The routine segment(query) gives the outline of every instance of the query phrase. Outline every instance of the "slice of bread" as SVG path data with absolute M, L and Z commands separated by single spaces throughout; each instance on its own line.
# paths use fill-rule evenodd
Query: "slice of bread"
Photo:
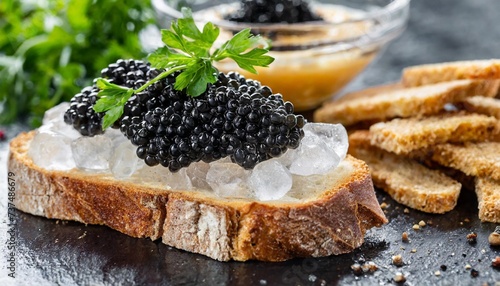
M 500 119 L 500 99 L 492 98 L 481 96 L 473 96 L 475 97 L 466 98 L 463 102 L 464 109 L 468 111 L 495 117 Z
M 391 152 L 398 154 L 408 154 L 416 150 L 424 149 L 437 144 L 443 143 L 477 142 L 495 139 L 500 133 L 500 121 L 493 117 L 477 114 L 467 114 L 463 112 L 450 112 L 432 116 L 420 118 L 395 119 L 389 122 L 382 122 L 375 124 L 370 127 L 370 132 L 372 133 L 371 144 Z
M 376 198 L 368 167 L 364 162 L 348 156 L 335 171 L 335 176 L 322 176 L 323 181 L 313 182 L 324 188 L 309 192 L 298 201 L 275 201 L 263 202 L 246 199 L 231 199 L 218 197 L 211 191 L 197 191 L 171 190 L 118 180 L 110 175 L 86 173 L 78 170 L 64 171 L 49 171 L 34 164 L 27 152 L 35 132 L 21 134 L 10 143 L 8 170 L 18 178 L 15 206 L 22 211 L 43 217 L 77 221 L 88 224 L 104 225 L 134 237 L 148 237 L 154 240 L 161 238 L 163 243 L 191 252 L 200 253 L 221 261 L 236 260 L 243 261 L 248 260 L 281 261 L 297 257 L 318 257 L 346 253 L 360 246 L 368 229 L 387 222 Z
M 500 181 L 494 180 L 490 178 L 484 177 L 476 177 L 476 192 L 478 199 L 479 217 L 481 221 L 486 222 L 500 223 Z
M 444 166 L 457 169 L 470 176 L 483 177 L 490 177 L 496 180 L 500 180 L 500 143 L 496 142 L 489 142 L 469 143 L 467 142 L 463 144 L 440 144 L 432 147 L 433 151 L 432 160 L 433 160 Z
M 359 131 L 352 133 L 349 137 L 350 146 L 349 153 L 354 156 L 365 161 L 370 168 L 372 176 L 375 186 L 384 189 L 393 199 L 402 204 L 421 211 L 431 213 L 444 213 L 453 209 L 457 202 L 461 188 L 461 184 L 438 171 L 429 169 L 420 164 L 414 160 L 393 154 L 373 146 L 370 143 L 370 133 L 367 131 Z
M 399 82 L 395 82 L 397 83 L 392 83 L 381 85 L 374 86 L 370 87 L 360 90 L 347 93 L 337 99 L 336 98 L 336 102 L 339 102 L 351 100 L 359 98 L 364 98 L 372 96 L 383 93 L 391 92 L 402 89 L 405 87 Z
M 428 64 L 409 67 L 404 69 L 402 75 L 402 81 L 405 87 L 411 87 L 438 83 L 441 82 L 466 79 L 500 79 L 500 60 L 496 59 L 492 59 L 486 60 L 463 61 Z
M 481 95 L 492 96 L 498 92 L 500 82 L 496 81 L 483 81 L 461 80 L 420 87 L 401 89 L 389 86 L 387 89 L 380 88 L 382 91 L 373 95 L 362 96 L 358 94 L 342 100 L 327 103 L 315 112 L 314 117 L 315 121 L 325 122 L 340 123 L 344 125 L 352 125 L 364 121 L 376 120 L 381 121 L 398 117 L 406 117 L 435 114 L 441 112 L 447 103 L 463 101 L 468 96 Z

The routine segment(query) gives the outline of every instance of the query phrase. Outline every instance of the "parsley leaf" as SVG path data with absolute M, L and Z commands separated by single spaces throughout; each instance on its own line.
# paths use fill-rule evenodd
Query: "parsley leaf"
M 132 95 L 145 90 L 149 86 L 175 72 L 181 71 L 175 80 L 174 88 L 178 90 L 185 90 L 188 95 L 194 97 L 201 95 L 206 89 L 208 84 L 214 84 L 217 80 L 217 69 L 213 66 L 213 62 L 229 58 L 235 61 L 241 68 L 256 74 L 255 66 L 266 67 L 274 61 L 272 57 L 265 55 L 269 50 L 267 45 L 260 36 L 255 36 L 250 33 L 250 29 L 245 29 L 238 33 L 211 54 L 214 44 L 220 33 L 220 29 L 210 22 L 206 23 L 200 32 L 189 9 L 182 8 L 183 18 L 171 23 L 170 30 L 161 30 L 162 40 L 165 45 L 147 57 L 153 67 L 164 71 L 137 89 L 133 89 L 119 86 L 101 78 L 97 80 L 97 86 L 100 90 L 99 99 L 94 106 L 95 112 L 106 112 L 103 121 L 103 129 L 107 128 L 122 116 L 125 103 Z

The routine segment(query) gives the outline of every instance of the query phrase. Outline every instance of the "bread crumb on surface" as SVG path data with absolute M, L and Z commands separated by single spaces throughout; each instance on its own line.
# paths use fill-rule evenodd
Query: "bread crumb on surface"
M 398 272 L 397 272 L 394 277 L 394 279 L 393 277 L 394 282 L 398 283 L 402 283 L 406 282 L 406 277 L 402 274 L 404 273 Z
M 407 232 L 403 232 L 402 235 L 402 240 L 403 242 L 407 242 L 409 241 L 409 237 Z
M 490 234 L 488 238 L 488 240 L 491 246 L 500 246 L 500 226 L 498 226 L 494 229 L 496 230 Z
M 500 256 L 496 256 L 493 260 L 492 258 L 492 264 L 491 262 L 492 267 L 499 268 L 500 268 Z
M 414 253 L 418 252 L 417 251 L 416 249 L 413 249 L 409 252 Z
M 83 231 L 85 232 L 80 236 L 76 239 L 81 239 L 85 237 L 87 235 L 87 231 Z
M 422 220 L 417 224 L 421 227 L 427 226 L 426 225 L 426 223 Z
M 439 271 L 435 271 L 434 274 L 436 276 L 440 276 L 441 274 L 442 273 L 438 270 Z
M 407 208 L 406 208 L 402 211 L 406 214 L 407 214 L 411 211 Z
M 354 274 L 357 275 L 361 275 L 363 271 L 362 270 L 361 265 L 357 263 L 351 265 L 351 269 L 352 269 Z
M 387 209 L 389 206 L 390 205 L 384 202 L 383 201 L 380 205 L 381 208 L 383 209 Z
M 473 267 L 469 264 L 466 264 L 465 267 L 466 270 L 470 269 Z
M 371 272 L 371 273 L 376 271 L 377 269 L 378 271 L 378 267 L 374 262 L 370 261 L 362 265 L 361 267 L 364 273 L 365 272 Z
M 399 253 L 398 255 L 392 256 L 392 264 L 398 266 L 402 266 L 404 264 L 402 256 Z
M 472 233 L 467 234 L 466 238 L 469 244 L 473 244 L 477 243 L 477 234 L 474 232 L 470 232 Z
M 419 230 L 420 228 L 421 227 L 417 224 L 414 224 L 412 228 L 414 229 L 412 230 Z

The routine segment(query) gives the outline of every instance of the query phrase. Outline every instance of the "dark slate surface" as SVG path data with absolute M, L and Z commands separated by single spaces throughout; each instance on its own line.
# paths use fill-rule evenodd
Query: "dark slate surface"
M 493 285 L 500 282 L 500 270 L 491 267 L 491 259 L 500 255 L 500 249 L 489 247 L 487 236 L 495 228 L 494 224 L 480 222 L 477 217 L 477 202 L 473 192 L 463 191 L 457 208 L 446 215 L 431 215 L 412 210 L 408 214 L 403 211 L 404 207 L 394 202 L 381 191 L 377 191 L 379 200 L 388 204 L 387 213 L 390 223 L 367 234 L 365 244 L 353 253 L 334 257 L 315 259 L 297 259 L 283 263 L 239 262 L 222 263 L 200 255 L 184 252 L 150 240 L 132 238 L 103 226 L 87 226 L 77 223 L 51 220 L 20 213 L 17 226 L 16 279 L 6 276 L 8 272 L 5 268 L 5 256 L 1 256 L 0 285 L 7 285 L 362 285 L 392 285 L 395 272 L 402 272 L 407 278 L 406 285 Z M 388 46 L 384 54 L 345 90 L 350 90 L 397 80 L 402 67 L 416 64 L 445 61 L 500 57 L 500 31 L 497 27 L 497 20 L 500 16 L 500 3 L 496 0 L 468 1 L 444 0 L 426 1 L 412 1 L 410 24 L 405 34 Z M 354 262 L 372 261 L 380 268 L 373 273 L 354 275 L 350 267 Z M 7 151 L 6 141 L 0 144 L 0 192 L 6 194 L 5 165 Z M 4 220 L 0 226 L 1 251 L 7 253 L 4 242 L 8 239 L 7 228 Z M 402 254 L 405 264 L 399 268 L 391 264 L 391 257 L 396 254 Z M 20 125 L 4 128 L 10 138 L 24 128 Z M 476 244 L 469 244 L 465 236 L 472 231 L 478 235 Z M 413 230 L 412 225 L 422 220 L 429 224 L 418 231 Z M 410 242 L 401 242 L 401 235 L 405 230 L 410 234 Z M 2 194 L 1 210 L 0 214 L 5 215 L 6 196 Z M 479 271 L 477 278 L 471 275 L 471 269 Z M 466 269 L 467 263 L 473 268 Z

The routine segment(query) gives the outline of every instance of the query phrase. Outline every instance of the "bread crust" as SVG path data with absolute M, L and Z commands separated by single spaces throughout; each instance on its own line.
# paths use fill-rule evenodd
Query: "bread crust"
M 481 96 L 475 96 L 466 99 L 462 102 L 464 109 L 470 112 L 473 112 L 490 116 L 494 116 L 495 118 L 500 119 L 500 99 Z
M 19 210 L 36 215 L 57 219 L 73 220 L 88 224 L 104 225 L 134 237 L 148 237 L 154 240 L 161 237 L 163 243 L 185 250 L 202 254 L 221 261 L 235 260 L 244 261 L 249 260 L 282 261 L 296 257 L 318 257 L 349 252 L 361 245 L 367 229 L 387 222 L 375 196 L 369 170 L 365 163 L 350 156 L 345 159 L 354 167 L 351 176 L 334 183 L 319 195 L 301 202 L 261 202 L 219 198 L 206 192 L 160 189 L 117 180 L 108 175 L 83 173 L 77 170 L 67 171 L 49 171 L 35 165 L 27 153 L 34 132 L 20 134 L 10 144 L 8 170 L 16 174 L 18 185 L 15 204 Z
M 428 64 L 409 67 L 404 69 L 402 75 L 402 81 L 405 87 L 411 87 L 437 83 L 447 81 L 467 79 L 500 79 L 500 60 L 496 59 L 492 59 L 488 60 L 484 60 L 462 61 Z
M 446 104 L 462 101 L 469 96 L 479 95 L 494 96 L 498 91 L 500 81 L 468 80 L 458 80 L 456 81 L 439 83 L 432 85 L 402 89 L 398 84 L 371 88 L 366 91 L 366 95 L 364 96 L 363 90 L 347 96 L 340 100 L 326 103 L 314 113 L 315 121 L 338 123 L 349 126 L 360 122 L 369 121 L 383 121 L 398 117 L 407 117 L 437 114 L 444 110 Z
M 490 178 L 486 177 L 476 177 L 476 188 L 475 188 L 478 199 L 479 217 L 481 221 L 486 222 L 500 223 L 500 181 L 494 180 Z
M 476 142 L 490 140 L 494 140 L 499 137 L 500 131 L 500 122 L 496 118 L 478 114 L 469 114 L 461 112 L 456 113 L 452 112 L 428 117 L 418 118 L 393 119 L 393 121 L 377 123 L 370 127 L 371 139 L 371 144 L 378 147 L 391 152 L 405 155 L 418 150 L 425 149 L 437 144 L 450 142 L 451 143 L 458 143 L 471 141 Z
M 453 209 L 457 203 L 461 188 L 461 184 L 445 175 L 439 171 L 429 169 L 412 159 L 396 155 L 371 145 L 370 140 L 371 135 L 369 131 L 357 131 L 349 136 L 350 145 L 349 149 L 349 153 L 356 157 L 365 161 L 370 168 L 375 186 L 383 189 L 396 201 L 402 204 L 421 211 L 431 213 L 444 213 Z
M 462 144 L 440 144 L 432 147 L 432 159 L 441 165 L 459 170 L 467 175 L 477 177 L 489 177 L 495 180 L 500 180 L 500 143 L 496 142 L 484 142 L 474 143 L 466 142 Z

